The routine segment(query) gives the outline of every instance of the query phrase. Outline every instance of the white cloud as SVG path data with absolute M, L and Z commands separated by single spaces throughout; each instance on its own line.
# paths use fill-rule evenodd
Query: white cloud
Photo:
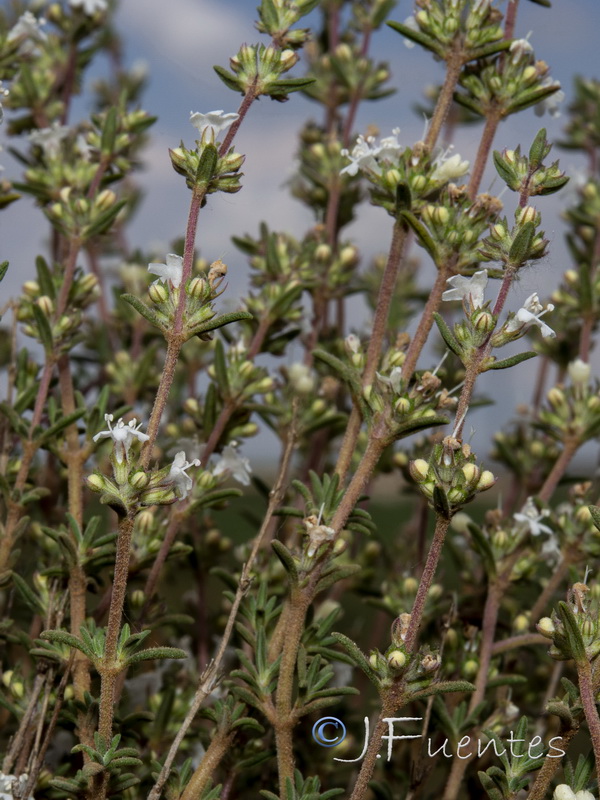
M 207 0 L 171 0 L 166 4 L 163 0 L 127 0 L 120 7 L 117 19 L 121 30 L 143 37 L 151 46 L 151 55 L 164 57 L 198 77 L 197 68 L 200 63 L 205 68 L 206 64 L 220 63 L 226 66 L 228 58 L 236 52 L 242 42 L 258 40 L 259 34 L 253 27 L 253 4 L 249 4 L 248 15 L 226 3 Z

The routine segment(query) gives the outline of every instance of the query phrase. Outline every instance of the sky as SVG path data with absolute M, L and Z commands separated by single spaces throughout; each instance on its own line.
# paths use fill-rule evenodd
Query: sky
M 236 110 L 240 97 L 225 87 L 211 68 L 215 64 L 226 66 L 241 43 L 265 40 L 254 28 L 256 0 L 122 0 L 117 16 L 117 25 L 124 38 L 126 64 L 145 63 L 149 71 L 149 84 L 142 105 L 159 119 L 152 129 L 143 172 L 138 178 L 147 195 L 130 231 L 130 242 L 166 253 L 172 239 L 184 233 L 189 198 L 184 182 L 171 168 L 168 149 L 181 143 L 193 145 L 195 131 L 189 122 L 189 111 Z M 293 171 L 298 129 L 308 117 L 318 119 L 319 107 L 297 94 L 283 105 L 264 98 L 253 106 L 236 139 L 236 149 L 246 155 L 242 192 L 234 195 L 212 195 L 200 218 L 197 242 L 202 255 L 211 260 L 220 257 L 229 265 L 229 298 L 239 297 L 247 283 L 248 265 L 229 240 L 232 235 L 254 234 L 263 218 L 275 229 L 287 229 L 299 238 L 314 223 L 306 210 L 286 192 L 285 183 Z M 600 24 L 599 0 L 555 0 L 550 10 L 526 0 L 520 0 L 516 36 L 529 35 L 537 56 L 550 64 L 552 77 L 561 81 L 569 102 L 574 74 L 600 78 L 597 35 Z M 442 82 L 443 67 L 418 47 L 407 49 L 399 35 L 386 27 L 373 38 L 373 56 L 389 63 L 397 93 L 386 100 L 363 104 L 355 126 L 358 133 L 374 122 L 385 136 L 399 126 L 401 143 L 411 144 L 422 137 L 423 121 L 412 110 L 425 85 Z M 0 215 L 0 258 L 12 261 L 9 274 L 1 288 L 2 297 L 17 293 L 22 282 L 33 275 L 35 254 L 44 250 L 45 222 L 27 203 L 16 203 Z M 526 271 L 514 292 L 514 310 L 533 290 L 548 295 L 569 265 L 563 241 L 564 227 L 560 217 L 561 197 L 540 198 L 538 204 L 551 245 L 550 257 Z M 515 404 L 529 401 L 528 368 L 518 368 L 486 377 L 486 392 L 500 396 L 500 409 L 477 411 L 473 421 L 480 437 L 490 423 L 512 416 Z M 346 234 L 357 242 L 366 262 L 374 253 L 388 250 L 392 220 L 383 209 L 365 206 Z M 530 109 L 505 121 L 498 131 L 495 148 L 528 146 L 539 128 L 546 125 L 550 140 L 559 138 L 566 117 L 538 119 Z M 458 135 L 455 148 L 465 159 L 473 158 L 482 128 L 473 125 Z M 582 165 L 575 154 L 554 149 L 568 175 L 575 173 Z M 400 0 L 390 18 L 403 21 L 412 11 L 413 3 Z M 501 188 L 492 168 L 484 176 L 482 190 Z M 423 281 L 432 281 L 432 266 L 423 261 Z M 15 168 L 4 152 L 1 159 L 9 176 Z M 513 197 L 503 195 L 507 214 L 513 213 Z M 300 64 L 292 74 L 302 74 Z

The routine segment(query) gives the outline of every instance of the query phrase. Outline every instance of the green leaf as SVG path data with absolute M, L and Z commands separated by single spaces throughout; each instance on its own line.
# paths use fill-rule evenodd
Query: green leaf
M 127 201 L 123 200 L 115 203 L 103 213 L 96 217 L 91 224 L 84 229 L 84 234 L 87 239 L 105 232 L 109 229 L 118 214 L 126 205 Z
M 434 319 L 445 343 L 454 354 L 460 357 L 463 351 L 461 346 L 451 330 L 441 315 L 437 311 L 434 315 Z
M 537 134 L 533 142 L 529 151 L 529 160 L 531 169 L 537 169 L 541 164 L 543 160 L 548 153 L 549 149 L 546 138 L 547 131 L 543 127 Z
M 419 699 L 431 696 L 459 692 L 471 692 L 475 691 L 475 686 L 470 682 L 458 680 L 460 681 L 444 681 L 432 684 L 429 686 L 419 691 L 410 698 L 412 699 Z
M 244 90 L 240 82 L 236 77 L 221 66 L 216 65 L 212 67 L 214 70 L 226 86 L 234 91 L 244 94 Z
M 26 423 L 19 414 L 5 402 L 0 402 L 0 411 L 8 420 L 12 430 L 22 438 L 26 438 L 28 435 L 28 428 Z
M 587 657 L 583 640 L 576 618 L 570 606 L 564 601 L 558 602 L 558 613 L 564 626 L 571 656 L 578 666 L 587 663 Z
M 378 687 L 379 681 L 378 676 L 372 668 L 367 658 L 353 640 L 341 633 L 337 632 L 332 632 L 331 636 L 337 643 L 343 647 L 351 658 L 354 664 L 361 669 L 374 684 Z
M 230 389 L 224 348 L 221 339 L 216 339 L 214 351 L 214 364 L 216 380 L 222 394 L 225 398 L 229 398 L 230 394 Z
M 348 578 L 358 573 L 361 569 L 360 565 L 351 564 L 333 569 L 330 573 L 323 576 L 318 582 L 315 589 L 315 594 L 319 593 L 327 589 L 338 581 Z
M 63 644 L 81 651 L 91 659 L 95 656 L 93 655 L 86 646 L 81 639 L 65 631 L 59 630 L 45 630 L 40 635 L 40 639 L 48 641 Z
M 499 151 L 495 150 L 493 153 L 493 158 L 494 164 L 499 175 L 509 188 L 514 188 L 517 177 L 513 169 L 507 164 Z
M 419 31 L 416 31 L 400 22 L 392 21 L 388 21 L 386 24 L 394 30 L 410 40 L 437 54 L 440 58 L 444 59 L 444 52 L 442 48 L 434 39 Z
M 218 160 L 218 152 L 216 147 L 212 142 L 204 145 L 196 172 L 196 180 L 197 184 L 201 184 L 208 185 L 214 176 Z
M 516 267 L 522 266 L 529 256 L 531 246 L 535 233 L 535 226 L 533 222 L 527 222 L 519 231 L 515 237 L 509 251 L 509 260 L 512 265 Z
M 401 182 L 397 185 L 396 192 L 396 217 L 403 211 L 410 211 L 412 204 L 412 197 L 409 185 L 405 182 Z
M 86 414 L 86 409 L 79 409 L 65 416 L 60 419 L 53 425 L 36 438 L 36 442 L 41 446 L 58 435 L 62 431 L 76 422 Z
M 593 522 L 596 528 L 596 529 L 600 531 L 600 506 L 589 505 L 588 509 L 592 517 Z
M 3 280 L 6 274 L 9 265 L 9 261 L 5 261 L 1 263 L 0 264 L 0 282 Z
M 283 565 L 290 578 L 292 584 L 296 585 L 298 582 L 298 571 L 293 556 L 286 546 L 280 540 L 273 540 L 270 545 Z
M 56 290 L 54 282 L 52 278 L 50 270 L 46 262 L 43 257 L 39 256 L 36 259 L 36 269 L 38 281 L 42 295 L 49 296 L 52 300 L 56 299 Z
M 401 211 L 402 218 L 408 223 L 415 233 L 419 242 L 428 252 L 436 265 L 439 265 L 439 255 L 437 246 L 425 225 L 410 211 Z
M 432 502 L 434 510 L 445 519 L 451 519 L 451 510 L 445 490 L 438 486 L 434 487 Z
M 551 4 L 550 0 L 530 0 L 530 2 L 532 2 L 543 7 L 550 8 Z
M 102 154 L 110 155 L 113 152 L 115 144 L 117 128 L 117 110 L 115 106 L 111 106 L 108 111 L 105 119 L 101 137 L 101 142 L 100 147 Z
M 475 523 L 469 523 L 467 527 L 472 538 L 474 546 L 482 560 L 488 579 L 494 578 L 496 574 L 496 565 L 494 555 L 492 549 L 488 540 L 480 528 Z
M 51 355 L 53 351 L 53 346 L 54 346 L 51 327 L 47 317 L 37 303 L 33 303 L 31 307 L 39 335 L 46 354 Z
M 250 312 L 242 311 L 238 311 L 219 316 L 199 325 L 193 327 L 188 333 L 188 338 L 191 338 L 191 336 L 209 332 L 234 322 L 253 318 L 253 316 Z
M 184 659 L 188 658 L 188 654 L 182 649 L 170 647 L 156 647 L 154 648 L 150 648 L 134 654 L 127 659 L 129 664 L 133 664 L 145 661 L 157 659 Z
M 156 314 L 147 306 L 134 295 L 130 294 L 123 294 L 120 298 L 130 305 L 145 319 L 153 326 L 164 332 L 164 327 Z
M 260 94 L 264 94 L 277 97 L 283 94 L 285 95 L 297 91 L 301 90 L 315 83 L 315 78 L 291 78 L 274 81 L 267 84 L 266 90 Z
M 523 353 L 512 356 L 505 359 L 497 360 L 486 366 L 484 371 L 505 369 L 513 366 L 537 356 L 538 354 L 533 351 L 528 351 Z
M 38 597 L 24 579 L 17 572 L 11 572 L 11 576 L 14 584 L 21 595 L 23 599 L 32 610 L 43 618 L 46 612 L 46 610 Z

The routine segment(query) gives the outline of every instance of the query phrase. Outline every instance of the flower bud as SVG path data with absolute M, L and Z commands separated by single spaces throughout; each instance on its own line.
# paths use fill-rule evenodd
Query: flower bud
M 409 463 L 409 470 L 412 478 L 418 483 L 422 482 L 426 480 L 429 472 L 429 463 L 423 459 L 417 459 Z
M 187 292 L 188 296 L 193 297 L 196 299 L 202 299 L 205 295 L 207 291 L 207 283 L 203 278 L 199 277 L 195 277 L 191 282 L 188 287 Z
M 536 223 L 538 217 L 538 213 L 534 207 L 530 206 L 525 206 L 522 210 L 519 216 L 519 224 L 524 225 L 529 222 Z
M 418 587 L 418 581 L 413 577 L 407 577 L 403 582 L 402 589 L 404 593 L 409 594 L 416 594 Z
M 36 301 L 37 306 L 41 309 L 45 316 L 49 317 L 53 314 L 54 310 L 54 305 L 50 297 L 43 295 Z
M 477 674 L 479 667 L 478 662 L 474 659 L 469 659 L 464 663 L 463 668 L 463 675 L 466 677 L 472 677 Z
M 103 491 L 105 487 L 105 481 L 104 477 L 94 473 L 87 477 L 86 481 L 89 488 L 93 491 Z
M 157 305 L 159 305 L 167 301 L 169 296 L 168 292 L 165 286 L 159 282 L 155 282 L 150 285 L 148 292 L 151 300 Z
M 484 491 L 492 487 L 495 483 L 496 479 L 492 472 L 488 470 L 484 470 L 478 482 L 476 487 L 478 491 Z
M 549 402 L 553 409 L 558 411 L 563 409 L 566 405 L 566 399 L 564 394 L 562 390 L 556 387 L 554 387 L 549 390 L 547 394 L 547 398 Z
M 589 384 L 591 369 L 590 365 L 579 358 L 568 365 L 568 373 L 572 383 L 577 385 L 586 386 Z
M 295 65 L 299 59 L 299 57 L 294 51 L 290 49 L 286 49 L 281 52 L 280 59 L 280 63 L 284 70 L 287 71 Z
M 393 650 L 387 657 L 388 664 L 392 670 L 401 670 L 405 665 L 407 660 L 405 654 L 400 650 Z
M 133 591 L 131 595 L 130 602 L 131 606 L 135 609 L 141 609 L 145 601 L 145 595 L 144 590 L 138 589 Z
M 22 289 L 25 294 L 30 297 L 36 297 L 40 291 L 40 287 L 37 281 L 28 281 L 23 284 Z
M 152 530 L 154 523 L 154 515 L 151 511 L 146 509 L 139 513 L 136 519 L 139 530 L 143 533 L 148 533 Z
M 469 484 L 473 483 L 477 483 L 480 477 L 481 473 L 479 468 L 475 464 L 471 463 L 467 463 L 462 467 L 462 471 L 466 479 Z
M 539 633 L 543 636 L 551 640 L 556 630 L 555 626 L 552 620 L 548 617 L 544 617 L 539 620 L 536 626 Z
M 131 477 L 130 482 L 131 486 L 136 489 L 142 489 L 148 484 L 149 480 L 148 475 L 142 471 L 138 471 Z
M 513 629 L 518 633 L 523 633 L 527 631 L 529 627 L 529 617 L 525 614 L 519 614 L 515 619 L 513 623 Z
M 105 189 L 98 195 L 95 201 L 96 210 L 103 211 L 109 210 L 113 206 L 117 199 L 116 194 L 112 191 L 108 189 Z
M 369 662 L 370 666 L 374 669 L 377 669 L 379 660 L 378 658 L 378 654 L 376 653 L 372 653 L 369 658 Z

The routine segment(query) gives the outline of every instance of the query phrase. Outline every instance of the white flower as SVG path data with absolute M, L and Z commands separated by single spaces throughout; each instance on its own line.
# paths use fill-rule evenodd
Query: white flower
M 434 162 L 435 169 L 431 176 L 432 180 L 445 183 L 453 181 L 467 173 L 470 165 L 468 161 L 462 160 L 459 154 L 448 157 L 447 151 L 438 156 Z
M 198 467 L 202 465 L 199 459 L 194 459 L 190 462 L 187 461 L 185 451 L 179 451 L 175 456 L 168 475 L 168 480 L 173 482 L 178 490 L 180 499 L 185 499 L 192 488 L 193 484 L 192 478 L 185 471 L 193 466 Z
M 315 380 L 309 367 L 302 363 L 298 362 L 293 364 L 288 367 L 288 377 L 293 388 L 300 394 L 309 394 L 315 389 Z
M 91 16 L 97 12 L 103 12 L 107 10 L 108 6 L 106 0 L 68 0 L 72 8 L 82 8 L 85 14 Z
M 555 789 L 553 795 L 553 800 L 575 800 L 576 796 L 572 789 L 568 785 L 564 784 L 559 784 Z
M 589 382 L 591 371 L 590 365 L 579 358 L 569 364 L 567 369 L 571 382 L 578 385 L 587 386 Z
M 513 514 L 513 519 L 526 526 L 534 537 L 539 535 L 540 533 L 553 534 L 553 530 L 539 521 L 547 516 L 547 512 L 539 512 L 532 498 L 529 497 L 520 512 Z
M 405 19 L 403 25 L 417 32 L 420 32 L 420 29 L 414 15 L 411 15 Z M 410 49 L 414 48 L 416 43 L 412 40 L 407 38 L 403 38 L 403 42 L 406 47 Z
M 244 485 L 249 485 L 251 470 L 249 459 L 238 455 L 235 449 L 237 444 L 233 442 L 224 448 L 220 458 L 213 470 L 213 475 L 217 476 L 224 473 L 229 473 L 237 481 Z
M 398 142 L 398 136 L 400 132 L 400 128 L 394 128 L 392 131 L 393 136 L 384 137 L 376 148 L 374 148 L 373 153 L 375 157 L 381 160 L 386 160 L 390 161 L 398 158 L 402 154 L 404 147 Z
M 594 795 L 590 792 L 586 790 L 580 790 L 575 793 L 567 784 L 560 784 L 554 789 L 553 800 L 594 800 Z
M 458 275 L 453 276 L 446 281 L 452 288 L 445 291 L 442 296 L 442 300 L 447 301 L 452 301 L 456 300 L 467 301 L 472 309 L 478 308 L 483 305 L 485 291 L 488 281 L 488 274 L 486 269 L 475 272 L 470 278 Z
M 8 33 L 7 41 L 13 41 L 17 39 L 44 41 L 47 39 L 47 34 L 40 27 L 46 24 L 46 20 L 42 18 L 36 18 L 30 11 L 26 11 L 23 15 L 21 15 L 16 23 Z M 22 47 L 22 52 L 26 51 Z
M 389 386 L 395 394 L 399 394 L 401 390 L 402 374 L 402 369 L 399 365 L 392 368 L 389 376 L 385 376 L 377 372 L 376 374 L 378 379 L 385 385 Z
M 51 127 L 35 130 L 29 133 L 28 138 L 32 144 L 40 146 L 47 157 L 54 158 L 59 155 L 62 140 L 69 134 L 70 130 L 68 126 L 60 125 L 56 120 Z
M 230 127 L 232 123 L 238 119 L 239 115 L 236 113 L 226 113 L 222 110 L 218 110 L 203 114 L 199 112 L 190 112 L 190 121 L 198 130 L 201 138 L 208 128 L 212 128 L 214 138 L 222 131 Z
M 349 353 L 357 354 L 361 346 L 360 338 L 354 334 L 349 334 L 345 339 L 345 345 Z
M 558 563 L 561 555 L 561 550 L 557 536 L 553 532 L 544 543 L 541 550 L 541 555 L 544 556 L 546 560 L 552 563 Z
M 17 782 L 18 787 L 23 791 L 28 781 L 29 777 L 26 773 L 21 774 L 17 779 L 16 775 L 0 773 L 0 800 L 13 800 L 14 795 L 12 789 L 14 782 Z M 34 800 L 33 796 L 30 796 L 29 800 Z
M 565 99 L 565 94 L 560 88 L 561 84 L 550 77 L 548 77 L 542 82 L 541 87 L 555 86 L 558 90 L 546 97 L 535 105 L 534 109 L 536 116 L 542 116 L 547 112 L 554 118 L 558 118 L 561 114 L 559 106 Z
M 351 176 L 357 175 L 359 169 L 375 170 L 377 163 L 375 157 L 376 153 L 375 149 L 370 146 L 375 142 L 375 137 L 370 136 L 366 138 L 359 134 L 357 142 L 353 148 L 351 153 L 346 149 L 341 150 L 341 155 L 350 159 L 351 163 L 342 169 L 340 174 L 347 174 Z
M 114 418 L 112 414 L 105 414 L 104 418 L 108 425 L 108 430 L 100 432 L 93 437 L 93 441 L 95 442 L 103 438 L 111 438 L 115 444 L 115 451 L 116 459 L 119 464 L 123 462 L 123 457 L 127 455 L 134 437 L 143 442 L 147 442 L 150 437 L 139 430 L 143 422 L 136 427 L 136 419 L 134 418 L 127 425 L 121 417 L 114 428 L 110 425 Z
M 545 338 L 556 336 L 555 332 L 547 325 L 541 321 L 541 317 L 546 313 L 554 309 L 553 304 L 549 304 L 544 308 L 539 301 L 539 297 L 537 293 L 533 293 L 526 300 L 523 307 L 518 310 L 513 318 L 508 321 L 505 328 L 507 332 L 513 332 L 517 330 L 528 328 L 531 324 L 539 326 L 542 336 Z
M 166 264 L 160 263 L 150 263 L 148 266 L 148 272 L 155 275 L 160 276 L 155 283 L 159 280 L 165 283 L 168 279 L 175 288 L 179 288 L 181 284 L 183 271 L 183 257 L 173 254 L 167 254 L 166 259 Z
M 533 48 L 528 39 L 515 39 L 511 44 L 509 50 L 512 55 L 511 60 L 512 64 L 517 64 L 524 55 L 528 55 L 533 53 Z

